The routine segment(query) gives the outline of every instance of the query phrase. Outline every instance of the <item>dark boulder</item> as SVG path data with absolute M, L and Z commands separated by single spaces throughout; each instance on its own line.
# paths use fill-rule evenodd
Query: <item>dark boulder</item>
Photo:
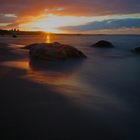
M 140 53 L 140 47 L 135 48 L 131 49 L 132 52 L 135 53 Z
M 17 38 L 17 35 L 12 35 L 13 38 Z
M 100 41 L 99 41 L 96 43 L 92 45 L 92 47 L 105 48 L 110 48 L 114 47 L 112 43 L 108 41 L 102 40 Z
M 36 58 L 44 60 L 59 60 L 63 59 L 76 58 L 84 58 L 86 57 L 82 52 L 75 48 L 71 46 L 62 44 L 55 42 L 53 43 L 38 43 L 29 45 L 24 47 L 24 49 L 29 49 L 29 53 L 32 58 Z

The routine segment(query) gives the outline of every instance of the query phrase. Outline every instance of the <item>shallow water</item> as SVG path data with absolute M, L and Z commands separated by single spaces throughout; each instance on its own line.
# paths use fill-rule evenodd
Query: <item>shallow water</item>
M 10 60 L 5 61 L 1 63 L 1 67 L 8 68 L 12 69 L 13 68 L 24 71 L 24 74 L 20 75 L 16 75 L 22 79 L 46 86 L 54 86 L 51 90 L 54 92 L 56 92 L 66 99 L 71 105 L 76 107 L 76 108 L 84 110 L 88 116 L 93 116 L 95 115 L 102 120 L 106 124 L 104 128 L 108 128 L 108 125 L 116 131 L 115 133 L 116 137 L 118 135 L 120 140 L 122 136 L 129 140 L 139 138 L 140 122 L 140 109 L 139 111 L 140 103 L 140 60 L 140 56 L 134 54 L 130 52 L 131 48 L 138 47 L 140 46 L 140 36 L 99 36 L 101 35 L 93 36 L 58 36 L 51 35 L 51 42 L 58 42 L 71 45 L 76 47 L 82 51 L 89 57 L 85 60 L 79 61 L 70 60 L 72 61 L 54 62 L 49 63 L 41 62 L 32 62 L 28 57 L 28 52 L 18 49 L 19 48 L 27 44 L 38 42 L 46 42 L 46 36 L 19 36 L 18 38 L 4 37 L 0 37 L 0 42 L 6 42 L 13 45 L 10 46 L 17 49 L 13 52 L 21 56 L 21 57 Z M 115 48 L 107 49 L 92 48 L 89 46 L 93 44 L 99 40 L 107 40 L 112 42 L 115 46 Z M 7 75 L 1 69 L 0 76 Z M 5 72 L 9 74 L 9 70 Z

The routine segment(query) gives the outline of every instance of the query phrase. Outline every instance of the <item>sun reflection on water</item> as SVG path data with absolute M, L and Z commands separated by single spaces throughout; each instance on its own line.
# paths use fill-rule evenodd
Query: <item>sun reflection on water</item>
M 49 85 L 53 86 L 52 91 L 54 91 L 62 95 L 66 98 L 70 100 L 78 106 L 82 106 L 83 109 L 83 107 L 92 109 L 92 108 L 97 110 L 99 106 L 100 107 L 105 104 L 110 104 L 115 106 L 113 107 L 118 107 L 119 103 L 114 101 L 114 100 L 116 100 L 109 96 L 109 98 L 107 95 L 105 96 L 101 94 L 100 95 L 100 90 L 96 89 L 96 87 L 94 87 L 94 88 L 89 85 L 87 85 L 83 82 L 79 81 L 81 79 L 73 78 L 76 74 L 78 69 L 80 69 L 80 64 L 72 69 L 68 68 L 68 70 L 65 64 L 64 66 L 65 70 L 64 69 L 60 69 L 60 65 L 58 65 L 57 69 L 53 68 L 55 69 L 49 68 L 52 67 L 52 66 L 48 64 L 48 67 L 46 68 L 43 67 L 37 63 L 29 62 L 28 60 L 24 61 L 26 60 L 20 61 L 22 60 L 19 61 L 11 61 L 3 62 L 2 65 L 5 66 L 4 69 L 5 71 L 5 67 L 10 68 L 14 68 L 22 70 L 23 72 L 25 72 L 20 75 L 16 75 L 20 77 L 19 78 L 36 83 L 45 85 Z M 2 75 L 5 75 L 5 72 L 4 74 L 2 70 Z M 43 63 L 44 65 L 48 63 Z M 70 67 L 72 67 L 71 64 Z M 1 74 L 1 70 L 0 72 Z
M 52 34 L 48 33 L 46 35 L 46 43 L 51 43 L 51 35 Z
M 54 64 L 52 68 L 51 67 L 50 69 L 51 65 L 46 68 L 41 68 L 37 62 L 37 65 L 26 60 L 22 60 L 24 61 L 8 61 L 3 63 L 2 65 L 8 67 L 24 70 L 23 71 L 26 73 L 20 77 L 28 80 L 33 81 L 37 83 L 43 84 L 47 84 L 58 85 L 66 83 L 67 80 L 75 73 L 75 69 L 69 69 L 71 70 L 63 69 L 65 70 L 61 69 L 56 70 L 55 67 L 53 70 Z M 47 63 L 43 64 L 46 65 L 47 65 Z
M 13 68 L 19 68 L 17 69 L 28 70 L 29 69 L 29 65 L 28 61 L 5 61 L 7 62 L 3 62 L 2 65 L 5 66 Z

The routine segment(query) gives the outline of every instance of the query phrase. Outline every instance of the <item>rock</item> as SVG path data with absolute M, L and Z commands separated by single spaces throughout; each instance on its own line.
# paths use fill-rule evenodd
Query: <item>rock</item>
M 140 53 L 140 47 L 135 48 L 131 49 L 132 52 L 135 53 Z
M 96 43 L 92 45 L 92 47 L 105 48 L 110 48 L 114 47 L 112 43 L 108 41 L 102 40 L 100 41 L 99 41 Z
M 32 58 L 36 58 L 46 60 L 59 60 L 63 59 L 76 58 L 84 58 L 86 57 L 82 52 L 75 48 L 71 46 L 58 43 L 59 42 L 56 42 L 52 43 L 46 43 L 32 44 L 24 47 L 24 49 L 29 49 L 29 53 Z
M 13 38 L 17 38 L 17 35 L 12 35 Z

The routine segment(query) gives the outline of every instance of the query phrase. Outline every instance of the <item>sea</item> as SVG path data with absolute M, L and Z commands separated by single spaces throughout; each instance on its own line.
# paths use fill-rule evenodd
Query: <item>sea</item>
M 20 56 L 13 59 L 5 60 L 0 64 L 3 66 L 17 69 L 26 72 L 22 75 L 22 79 L 32 82 L 38 85 L 43 85 L 44 88 L 52 87 L 50 91 L 57 93 L 67 101 L 72 108 L 68 107 L 63 104 L 57 107 L 52 111 L 48 112 L 50 124 L 48 134 L 50 131 L 50 139 L 78 139 L 93 139 L 97 140 L 100 139 L 107 140 L 111 139 L 124 140 L 136 140 L 140 139 L 140 54 L 131 53 L 131 48 L 140 47 L 140 35 L 55 35 L 51 34 L 51 35 L 28 35 L 21 35 L 16 38 L 12 38 L 11 36 L 6 36 L 0 37 L 0 42 L 9 44 L 11 48 L 15 49 L 14 53 Z M 41 43 L 44 42 L 57 42 L 73 46 L 82 51 L 87 57 L 85 60 L 67 60 L 52 62 L 32 62 L 29 57 L 27 50 L 21 50 L 20 48 L 33 43 Z M 106 40 L 111 42 L 114 46 L 114 48 L 95 48 L 90 46 L 101 40 Z M 48 106 L 57 106 L 62 101 L 52 96 Z M 43 108 L 37 113 L 43 114 Z M 43 125 L 43 132 L 38 134 L 46 133 Z M 42 117 L 43 116 L 38 117 L 40 122 Z M 39 92 L 44 92 L 41 88 Z M 54 114 L 57 116 L 54 118 Z M 74 107 L 75 111 L 72 110 Z

